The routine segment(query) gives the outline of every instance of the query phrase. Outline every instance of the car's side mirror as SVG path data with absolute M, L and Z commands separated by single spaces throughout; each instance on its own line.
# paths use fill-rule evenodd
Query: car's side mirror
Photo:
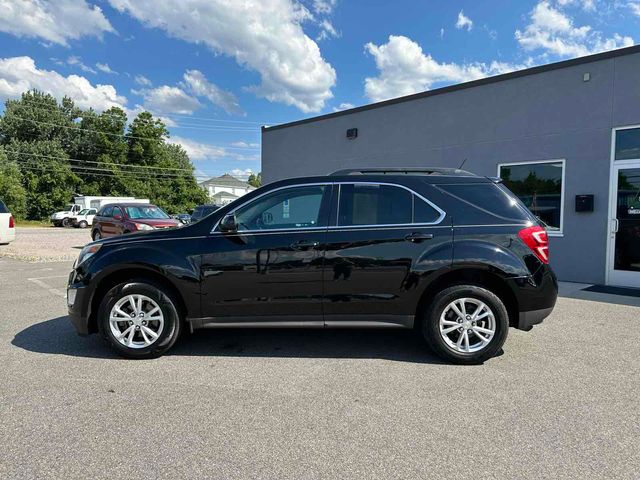
M 236 218 L 234 214 L 231 213 L 224 216 L 219 225 L 219 230 L 224 233 L 230 233 L 237 232 L 237 225 Z
M 118 220 L 118 221 L 122 220 L 122 215 L 118 214 L 116 214 L 113 216 L 114 220 Z

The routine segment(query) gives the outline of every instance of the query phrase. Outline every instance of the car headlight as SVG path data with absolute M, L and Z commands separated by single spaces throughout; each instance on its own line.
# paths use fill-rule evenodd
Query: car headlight
M 142 231 L 147 230 L 151 230 L 155 229 L 151 226 L 147 224 L 140 223 L 136 223 L 136 226 L 137 230 L 141 230 Z
M 78 266 L 87 260 L 97 252 L 101 248 L 102 244 L 89 244 L 82 249 L 80 253 L 77 261 L 75 266 Z

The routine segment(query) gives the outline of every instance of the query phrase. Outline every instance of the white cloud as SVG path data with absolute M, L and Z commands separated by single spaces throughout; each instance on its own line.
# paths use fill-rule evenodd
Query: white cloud
M 150 86 L 153 84 L 152 83 L 149 79 L 144 76 L 139 74 L 140 75 L 135 75 L 134 80 L 137 84 L 144 86 Z
M 473 21 L 468 17 L 464 15 L 463 10 L 461 10 L 458 15 L 456 24 L 455 25 L 457 29 L 467 29 L 467 31 L 470 31 L 473 27 Z
M 543 52 L 561 57 L 576 57 L 633 45 L 633 38 L 626 36 L 615 33 L 610 37 L 604 38 L 601 32 L 595 31 L 590 25 L 575 26 L 572 18 L 559 9 L 552 6 L 548 0 L 542 0 L 534 8 L 530 14 L 530 22 L 523 31 L 516 30 L 515 37 L 523 48 L 528 51 L 542 50 Z
M 333 107 L 333 111 L 336 112 L 351 109 L 356 107 L 353 104 L 346 102 L 342 103 L 340 103 L 339 106 L 335 107 Z
M 579 5 L 583 9 L 587 11 L 595 11 L 596 7 L 596 0 L 557 0 L 557 2 L 561 7 Z
M 144 98 L 144 106 L 155 113 L 160 114 L 191 114 L 196 110 L 202 106 L 196 98 L 190 96 L 180 88 L 164 85 L 153 89 L 145 90 L 136 93 L 142 94 Z
M 231 146 L 238 148 L 252 148 L 250 149 L 256 148 L 260 148 L 260 144 L 259 143 L 255 143 L 242 141 L 239 141 L 231 143 Z
M 246 168 L 248 169 L 234 169 L 229 172 L 229 174 L 236 178 L 243 180 L 246 180 L 250 175 L 254 173 L 254 171 L 250 168 Z
M 225 157 L 227 153 L 223 147 L 216 146 L 177 136 L 173 136 L 169 141 L 179 145 L 186 151 L 190 159 L 196 161 L 213 160 Z
M 629 9 L 630 9 L 632 14 L 636 16 L 640 17 L 640 2 L 639 2 L 633 1 L 635 2 L 629 2 L 628 5 Z
M 111 5 L 121 12 L 126 12 L 148 26 L 165 30 L 169 35 L 194 43 L 203 43 L 215 52 L 233 57 L 241 65 L 259 73 L 261 77 L 261 84 L 248 89 L 270 101 L 295 106 L 304 112 L 315 112 L 321 110 L 332 95 L 331 89 L 336 83 L 335 70 L 323 59 L 317 44 L 303 32 L 302 23 L 312 19 L 311 13 L 299 3 L 291 0 L 194 0 L 179 2 L 168 0 L 110 0 Z
M 313 10 L 318 14 L 323 14 L 328 15 L 332 13 L 337 3 L 337 0 L 313 0 L 312 5 Z
M 370 100 L 379 101 L 430 89 L 433 84 L 438 82 L 457 83 L 509 72 L 529 65 L 514 65 L 502 62 L 458 64 L 454 63 L 439 63 L 429 55 L 425 55 L 419 44 L 404 36 L 396 36 L 390 35 L 388 43 L 380 45 L 369 43 L 364 48 L 373 56 L 379 72 L 378 76 L 365 78 L 365 93 Z
M 197 70 L 187 70 L 183 77 L 185 84 L 189 91 L 195 95 L 205 97 L 210 100 L 213 104 L 223 109 L 230 114 L 243 115 L 244 113 L 239 104 L 237 97 L 232 93 L 222 89 L 207 80 L 203 73 Z
M 60 100 L 65 96 L 71 97 L 80 108 L 92 108 L 98 111 L 102 111 L 114 106 L 126 109 L 127 98 L 117 94 L 116 89 L 111 85 L 93 85 L 84 77 L 76 75 L 63 76 L 56 72 L 37 68 L 33 59 L 27 56 L 22 57 L 0 58 L 0 97 L 4 99 L 11 98 L 17 98 L 24 92 L 31 89 L 36 89 L 52 95 Z
M 440 38 L 442 39 L 444 38 L 445 30 L 446 29 L 442 28 L 440 30 Z
M 48 42 L 68 46 L 68 40 L 76 40 L 85 36 L 92 36 L 100 38 L 104 32 L 116 32 L 98 6 L 90 6 L 83 0 L 0 0 L 0 31 L 20 37 L 38 38 Z
M 339 38 L 341 35 L 335 28 L 331 22 L 326 19 L 324 19 L 319 22 L 320 32 L 316 39 L 318 41 L 325 40 L 332 37 L 335 38 Z
M 95 64 L 96 68 L 101 71 L 108 74 L 117 74 L 119 73 L 115 71 L 106 63 L 101 63 L 99 62 Z
M 76 56 L 69 56 L 66 61 L 67 64 L 72 66 L 76 66 L 85 72 L 95 74 L 97 73 L 96 70 L 88 66 L 83 63 L 80 57 Z

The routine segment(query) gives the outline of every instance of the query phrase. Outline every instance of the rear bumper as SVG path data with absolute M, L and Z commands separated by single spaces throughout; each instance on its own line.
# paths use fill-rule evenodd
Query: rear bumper
M 511 282 L 511 286 L 515 294 L 518 305 L 518 317 L 513 320 L 512 326 L 518 329 L 528 331 L 535 325 L 541 323 L 545 318 L 551 314 L 556 303 L 558 292 L 558 285 L 556 277 L 550 267 L 544 265 L 536 274 L 529 277 L 524 277 L 516 279 Z
M 13 242 L 15 239 L 16 233 L 15 228 L 5 229 L 1 234 L 0 232 L 0 244 L 7 244 Z

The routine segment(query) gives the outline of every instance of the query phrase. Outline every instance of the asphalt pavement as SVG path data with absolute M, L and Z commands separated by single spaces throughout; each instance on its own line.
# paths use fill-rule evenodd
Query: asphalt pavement
M 195 479 L 345 479 L 470 478 L 637 479 L 640 468 L 640 308 L 561 297 L 552 316 L 528 333 L 511 330 L 503 354 L 479 366 L 454 366 L 438 362 L 409 331 L 263 330 L 209 330 L 186 337 L 168 356 L 147 362 L 118 359 L 97 337 L 77 337 L 66 315 L 64 287 L 71 263 L 28 263 L 0 257 L 0 479 L 122 479 L 148 478 Z

